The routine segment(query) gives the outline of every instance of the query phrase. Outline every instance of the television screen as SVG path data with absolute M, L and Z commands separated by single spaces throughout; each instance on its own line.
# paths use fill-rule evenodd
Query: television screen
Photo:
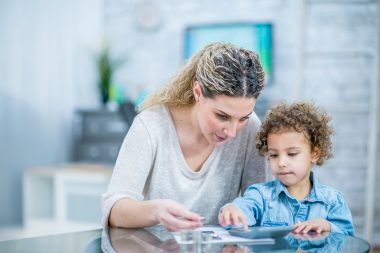
M 240 47 L 246 48 L 258 53 L 263 67 L 267 77 L 267 83 L 272 77 L 272 25 L 264 23 L 233 23 L 231 24 L 218 24 L 200 25 L 188 27 L 185 32 L 184 59 L 186 60 L 206 45 L 213 42 L 228 42 Z

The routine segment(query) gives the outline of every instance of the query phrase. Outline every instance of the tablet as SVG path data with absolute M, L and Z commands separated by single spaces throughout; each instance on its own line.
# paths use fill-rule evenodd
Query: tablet
M 293 226 L 268 227 L 258 226 L 252 226 L 254 227 L 249 227 L 247 231 L 241 228 L 237 229 L 232 229 L 228 231 L 231 235 L 236 236 L 252 239 L 267 238 L 280 238 L 285 236 L 293 230 Z

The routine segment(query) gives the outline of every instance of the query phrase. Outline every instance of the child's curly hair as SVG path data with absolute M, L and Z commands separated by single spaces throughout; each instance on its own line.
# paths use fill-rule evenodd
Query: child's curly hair
M 282 103 L 276 106 L 266 114 L 264 121 L 256 137 L 257 143 L 256 147 L 261 155 L 265 155 L 268 151 L 267 140 L 268 134 L 273 133 L 278 133 L 284 131 L 295 131 L 299 133 L 303 133 L 309 141 L 312 150 L 316 147 L 320 149 L 321 154 L 316 164 L 321 166 L 324 162 L 324 161 L 332 157 L 332 150 L 331 135 L 335 134 L 330 122 L 331 118 L 328 114 L 315 106 L 314 104 L 305 102 L 290 104 Z

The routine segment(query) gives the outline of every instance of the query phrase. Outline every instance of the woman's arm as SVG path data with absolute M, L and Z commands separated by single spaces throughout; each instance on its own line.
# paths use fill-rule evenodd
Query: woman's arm
M 137 115 L 122 144 L 116 163 L 114 167 L 112 176 L 106 193 L 102 194 L 101 198 L 102 214 L 102 222 L 103 226 L 111 225 L 114 223 L 118 226 L 123 227 L 125 217 L 121 219 L 117 217 L 123 217 L 125 212 L 130 209 L 124 207 L 127 199 L 133 203 L 144 199 L 143 192 L 144 187 L 146 184 L 150 171 L 153 166 L 154 146 L 148 131 L 140 117 Z M 116 220 L 117 221 L 110 221 L 111 211 L 116 213 Z M 134 210 L 132 205 L 132 210 Z
M 136 228 L 149 227 L 158 224 L 162 225 L 171 231 L 177 231 L 181 229 L 193 229 L 202 226 L 201 217 L 197 214 L 190 212 L 183 206 L 173 200 L 165 199 L 138 201 L 126 198 L 123 198 L 116 202 L 112 208 L 109 219 L 109 226 L 114 227 Z
M 153 201 L 138 201 L 127 198 L 122 198 L 114 204 L 111 210 L 109 218 L 109 226 L 112 227 L 138 228 L 152 226 L 158 224 L 158 221 L 155 214 L 156 208 Z
M 177 230 L 180 228 L 191 228 L 200 226 L 200 216 L 190 212 L 183 206 L 172 200 L 156 199 L 158 200 L 144 200 L 144 187 L 153 187 L 149 176 L 153 174 L 157 160 L 157 151 L 161 148 L 155 136 L 163 134 L 156 125 L 157 118 L 152 118 L 151 115 L 138 115 L 135 119 L 123 143 L 118 156 L 107 192 L 102 195 L 102 222 L 103 226 L 114 226 L 130 228 L 145 227 L 151 226 L 159 223 L 171 230 Z M 151 126 L 146 125 L 143 120 L 144 116 L 149 117 Z M 152 132 L 152 128 L 157 130 Z M 160 123 L 162 125 L 162 118 Z

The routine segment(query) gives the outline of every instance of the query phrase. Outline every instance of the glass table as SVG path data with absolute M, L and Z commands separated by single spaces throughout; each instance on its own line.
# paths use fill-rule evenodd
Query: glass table
M 131 229 L 113 228 L 102 230 L 102 229 L 80 232 L 23 239 L 4 241 L 0 242 L 0 252 L 66 252 L 78 252 L 89 253 L 112 252 L 148 253 L 159 252 L 176 253 L 183 252 L 202 253 L 206 252 L 217 253 L 245 253 L 268 252 L 279 252 L 283 253 L 288 252 L 353 252 L 358 253 L 370 251 L 370 244 L 364 240 L 360 238 L 331 233 L 325 233 L 321 235 L 313 234 L 309 234 L 301 236 L 291 234 L 283 238 L 275 240 L 272 244 L 230 244 L 226 245 L 222 243 L 180 244 L 176 242 L 171 233 L 159 226 L 145 229 Z

